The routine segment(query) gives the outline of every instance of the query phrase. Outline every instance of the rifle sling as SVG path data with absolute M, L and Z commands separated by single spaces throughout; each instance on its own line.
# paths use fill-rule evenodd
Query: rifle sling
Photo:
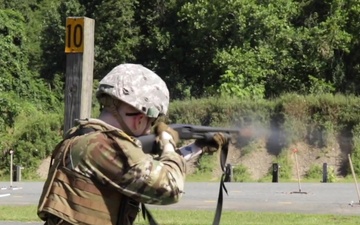
M 228 143 L 221 147 L 222 148 L 220 152 L 220 163 L 223 173 L 221 176 L 220 183 L 219 192 L 216 210 L 215 212 L 215 216 L 213 221 L 213 225 L 220 225 L 221 216 L 222 212 L 223 200 L 223 189 L 228 196 L 228 192 L 225 185 L 225 176 L 226 174 L 225 165 L 227 158 L 228 154 L 229 144 Z M 149 210 L 145 207 L 145 204 L 141 203 L 142 212 L 143 218 L 148 220 L 150 225 L 158 225 L 158 224 L 154 219 L 152 215 Z
M 226 175 L 225 168 L 225 164 L 227 159 L 229 144 L 227 143 L 226 145 L 222 146 L 222 148 L 220 154 L 220 163 L 223 173 L 221 177 L 220 182 L 219 192 L 217 205 L 215 213 L 215 216 L 213 221 L 213 225 L 219 225 L 220 223 L 221 216 L 223 203 L 223 189 L 228 196 L 228 192 L 225 186 L 225 181 L 224 183 L 225 177 L 225 173 Z
M 150 225 L 158 225 L 158 224 L 151 213 L 150 212 L 146 207 L 144 203 L 141 203 L 141 207 L 142 215 L 145 221 L 147 219 Z

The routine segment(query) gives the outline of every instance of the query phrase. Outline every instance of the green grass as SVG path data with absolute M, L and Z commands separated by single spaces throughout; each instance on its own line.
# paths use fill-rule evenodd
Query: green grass
M 221 220 L 221 225 L 266 225 L 270 224 L 283 225 L 317 225 L 321 224 L 332 225 L 351 225 L 360 224 L 360 216 L 325 215 L 313 214 L 281 213 L 269 213 L 247 212 L 224 211 Z M 159 224 L 164 225 L 207 225 L 211 224 L 214 217 L 214 211 L 186 210 L 158 210 L 152 209 L 151 212 Z M 36 214 L 36 206 L 0 206 L 0 221 L 21 221 L 25 222 L 34 221 L 40 221 Z M 149 224 L 140 217 L 136 219 L 136 225 L 144 225 Z
M 25 206 L 5 206 L 1 205 L 0 208 L 0 222 L 1 220 L 14 221 L 40 221 L 40 219 L 38 218 L 36 213 L 37 209 L 35 205 Z

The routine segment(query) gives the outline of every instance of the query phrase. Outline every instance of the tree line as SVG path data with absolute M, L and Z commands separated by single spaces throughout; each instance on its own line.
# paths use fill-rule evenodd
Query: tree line
M 214 96 L 232 96 L 240 98 L 263 99 L 274 98 L 290 92 L 305 94 L 337 93 L 358 95 L 360 91 L 360 54 L 359 50 L 360 30 L 360 3 L 356 0 L 221 0 L 198 0 L 194 1 L 178 0 L 164 1 L 156 0 L 0 0 L 0 113 L 0 136 L 3 140 L 0 147 L 7 149 L 23 140 L 28 149 L 45 143 L 33 141 L 44 135 L 49 135 L 46 131 L 30 135 L 20 131 L 36 126 L 49 126 L 54 135 L 59 133 L 62 116 L 62 103 L 64 99 L 65 65 L 65 21 L 68 16 L 85 16 L 95 20 L 95 56 L 94 79 L 99 80 L 116 65 L 125 62 L 139 63 L 153 70 L 167 82 L 172 99 L 178 100 Z M 47 117 L 58 120 L 55 125 L 48 121 Z M 33 115 L 35 111 L 37 116 L 29 120 L 26 115 Z M 44 148 L 52 145 L 51 140 Z
M 66 18 L 70 16 L 86 16 L 95 20 L 95 79 L 101 79 L 111 68 L 120 63 L 127 62 L 141 63 L 155 71 L 167 81 L 173 99 L 179 99 L 191 96 L 200 97 L 220 94 L 261 98 L 275 97 L 287 92 L 297 92 L 303 94 L 322 92 L 353 94 L 358 94 L 359 62 L 360 3 L 355 0 L 271 0 L 267 1 L 259 0 L 204 0 L 192 1 L 176 0 L 170 1 L 148 0 L 27 0 L 1 0 L 0 4 L 2 23 L 0 32 L 2 52 L 1 62 L 3 73 L 2 90 L 19 90 L 19 85 L 15 85 L 13 80 L 21 77 L 20 85 L 25 85 L 28 79 L 38 78 L 62 96 L 65 66 L 64 39 Z M 13 83 L 5 89 L 5 83 Z

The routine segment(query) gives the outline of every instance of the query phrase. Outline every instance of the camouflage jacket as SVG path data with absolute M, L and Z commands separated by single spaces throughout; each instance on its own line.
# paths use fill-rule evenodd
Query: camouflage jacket
M 182 195 L 184 187 L 185 173 L 185 167 L 186 163 L 182 156 L 174 152 L 166 152 L 155 158 L 151 155 L 144 153 L 138 140 L 125 134 L 124 132 L 97 119 L 87 119 L 85 120 L 80 120 L 78 125 L 67 132 L 68 135 L 81 128 L 92 128 L 94 131 L 81 136 L 75 137 L 70 146 L 70 158 L 71 168 L 77 172 L 89 178 L 95 179 L 101 183 L 108 185 L 125 195 L 141 203 L 166 205 L 178 202 Z

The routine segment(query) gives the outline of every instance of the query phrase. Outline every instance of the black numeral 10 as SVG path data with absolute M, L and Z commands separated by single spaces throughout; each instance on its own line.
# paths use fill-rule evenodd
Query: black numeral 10
M 67 30 L 68 34 L 67 36 L 68 40 L 67 41 L 67 47 L 70 48 L 78 48 L 82 46 L 83 42 L 83 29 L 82 25 L 78 24 L 77 24 L 74 26 L 71 25 L 73 24 L 69 24 L 68 26 L 67 24 Z

